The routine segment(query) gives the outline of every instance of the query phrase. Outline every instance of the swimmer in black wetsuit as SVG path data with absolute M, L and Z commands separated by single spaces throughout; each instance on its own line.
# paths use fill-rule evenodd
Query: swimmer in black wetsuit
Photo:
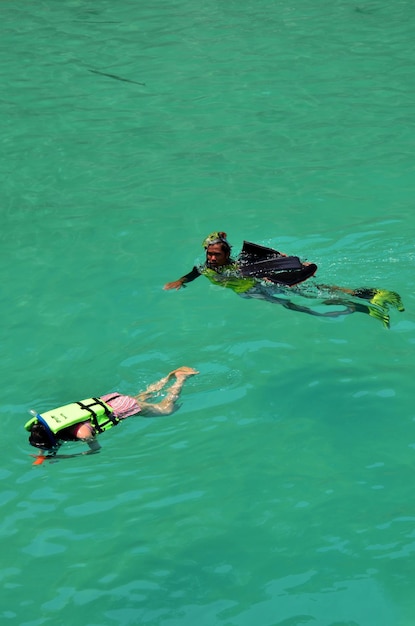
M 405 310 L 400 297 L 396 292 L 371 288 L 350 289 L 336 286 L 313 285 L 311 289 L 297 285 L 314 275 L 318 267 L 311 263 L 303 263 L 296 257 L 291 257 L 272 249 L 245 242 L 241 253 L 236 260 L 231 258 L 231 247 L 227 240 L 226 232 L 220 231 L 209 234 L 202 244 L 206 251 L 206 262 L 200 266 L 194 266 L 192 270 L 177 280 L 165 284 L 164 290 L 178 290 L 201 275 L 205 275 L 210 281 L 217 285 L 230 288 L 243 297 L 260 299 L 279 304 L 291 310 L 324 317 L 335 317 L 356 312 L 362 312 L 380 320 L 387 329 L 390 324 L 388 307 L 392 306 L 401 311 Z M 297 295 L 317 300 L 323 298 L 323 305 L 338 306 L 343 310 L 320 312 L 293 302 L 285 296 Z

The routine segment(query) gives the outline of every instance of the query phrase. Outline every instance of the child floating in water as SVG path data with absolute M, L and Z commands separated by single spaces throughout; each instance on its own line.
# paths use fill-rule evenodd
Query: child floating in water
M 191 367 L 182 366 L 174 370 L 160 380 L 148 386 L 145 391 L 140 392 L 135 396 L 122 395 L 116 392 L 70 404 L 39 414 L 31 411 L 33 417 L 24 426 L 30 432 L 29 441 L 32 446 L 48 453 L 48 456 L 40 455 L 33 464 L 39 464 L 48 458 L 68 458 L 79 455 L 56 455 L 63 442 L 72 441 L 81 441 L 87 443 L 89 450 L 78 454 L 92 454 L 98 452 L 101 447 L 97 439 L 97 435 L 114 426 L 124 419 L 139 413 L 144 416 L 151 416 L 168 415 L 174 412 L 176 404 L 186 379 L 199 373 Z M 165 391 L 165 397 L 157 402 L 148 401 L 161 391 Z

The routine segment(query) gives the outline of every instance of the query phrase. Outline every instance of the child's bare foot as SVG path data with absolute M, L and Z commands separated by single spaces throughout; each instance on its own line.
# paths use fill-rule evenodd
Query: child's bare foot
M 181 366 L 169 374 L 174 375 L 177 377 L 175 378 L 182 377 L 188 377 L 193 375 L 197 375 L 199 372 L 193 368 L 185 366 Z

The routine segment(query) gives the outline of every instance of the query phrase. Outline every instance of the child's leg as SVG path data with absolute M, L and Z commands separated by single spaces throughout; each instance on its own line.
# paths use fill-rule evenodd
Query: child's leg
M 171 373 L 165 377 L 156 382 L 151 384 L 143 391 L 138 393 L 135 397 L 138 402 L 146 400 L 156 392 L 162 390 L 168 382 L 171 376 Z
M 191 368 L 187 368 L 184 365 L 183 368 L 178 368 L 170 372 L 169 374 L 158 381 L 151 384 L 143 391 L 138 393 L 135 397 L 138 400 L 145 400 L 156 392 L 164 388 L 169 381 L 171 377 L 175 375 L 175 373 L 181 370 L 181 369 L 186 370 L 186 369 L 191 370 Z
M 165 397 L 160 402 L 152 404 L 147 402 L 140 401 L 139 395 L 136 398 L 139 402 L 141 410 L 141 415 L 146 416 L 169 415 L 175 410 L 175 404 L 179 397 L 184 384 L 188 377 L 198 373 L 197 371 L 190 368 L 180 368 L 173 373 L 176 377 L 175 381 L 168 390 Z

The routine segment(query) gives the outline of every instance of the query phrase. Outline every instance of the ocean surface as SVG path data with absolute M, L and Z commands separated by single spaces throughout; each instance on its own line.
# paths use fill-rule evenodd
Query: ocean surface
M 413 386 L 415 339 L 414 5 L 411 1 L 287 0 L 194 0 L 3 1 L 0 8 L 1 224 L 1 357 L 3 462 L 0 471 L 2 624 L 13 626 L 253 626 L 413 626 L 415 619 L 415 503 L 414 499 L 415 429 Z M 317 281 L 352 288 L 367 286 L 399 292 L 406 311 L 392 310 L 389 331 L 376 319 L 360 313 L 333 318 L 311 316 L 215 287 L 203 277 L 178 292 L 162 289 L 203 259 L 202 239 L 213 230 L 225 230 L 236 255 L 245 239 L 318 263 Z M 40 411 L 115 390 L 133 395 L 181 364 L 201 372 L 187 381 L 176 413 L 152 420 L 137 416 L 100 436 L 101 454 L 35 464 L 24 427 L 30 409 Z M 67 444 L 68 455 L 84 450 L 83 444 Z

